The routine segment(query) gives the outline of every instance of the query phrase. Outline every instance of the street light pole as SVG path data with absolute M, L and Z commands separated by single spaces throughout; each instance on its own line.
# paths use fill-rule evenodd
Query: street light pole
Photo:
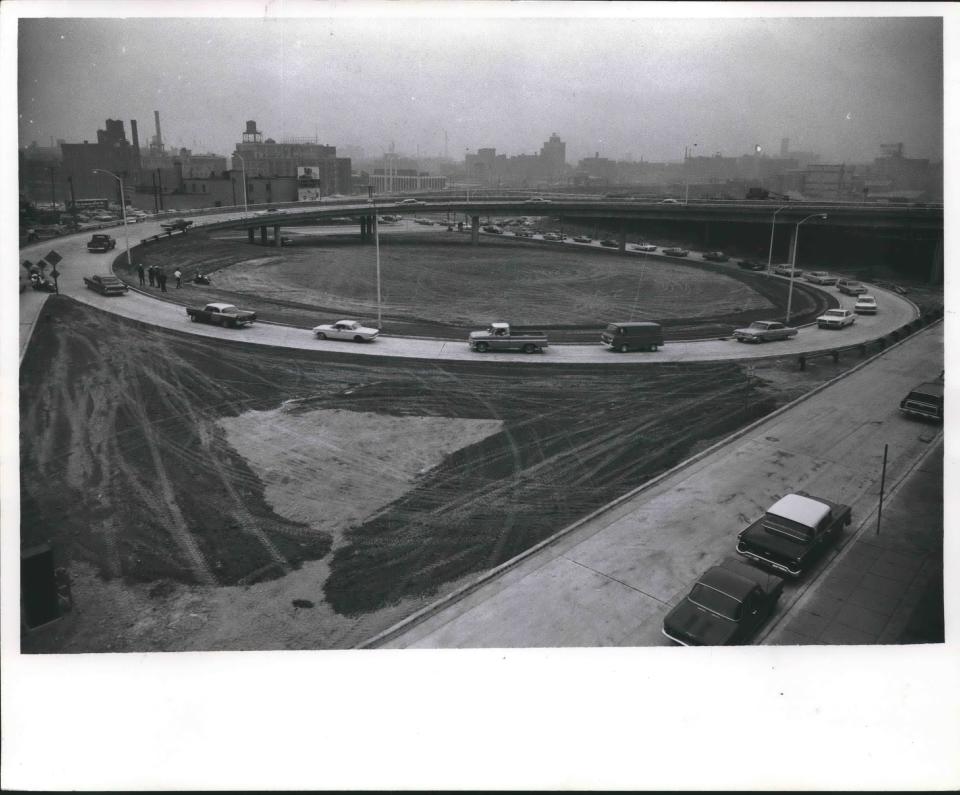
M 244 206 L 244 216 L 248 215 L 247 188 L 247 182 L 245 174 L 245 160 L 239 153 L 235 151 L 234 154 L 241 162 L 242 168 L 243 190 Z
M 769 275 L 772 264 L 772 253 L 774 242 L 774 237 L 776 217 L 781 210 L 786 209 L 786 206 L 782 206 L 774 212 L 772 219 L 770 242 L 768 255 L 767 274 Z
M 690 147 L 685 147 L 684 158 L 685 193 L 684 205 L 688 204 L 689 188 L 688 165 L 689 156 L 688 153 Z M 695 142 L 692 146 L 696 148 L 697 144 Z
M 126 254 L 128 268 L 132 268 L 131 256 L 130 254 L 129 239 L 127 217 L 125 206 L 126 202 L 125 197 L 125 193 L 122 178 L 110 171 L 103 169 L 92 169 L 93 173 L 105 173 L 117 180 L 119 182 L 121 197 L 121 205 L 124 230 Z
M 375 235 L 376 269 L 377 293 L 377 327 L 378 331 L 382 330 L 382 315 L 381 292 L 380 252 L 379 249 L 379 219 L 377 213 L 377 207 L 375 201 L 373 203 L 374 212 L 373 219 Z
M 825 220 L 829 217 L 825 214 L 813 214 L 804 218 L 796 224 L 793 245 L 788 293 L 788 298 L 786 311 L 785 324 L 789 324 L 792 302 L 792 294 L 795 275 L 799 233 L 799 227 L 805 222 L 813 218 Z

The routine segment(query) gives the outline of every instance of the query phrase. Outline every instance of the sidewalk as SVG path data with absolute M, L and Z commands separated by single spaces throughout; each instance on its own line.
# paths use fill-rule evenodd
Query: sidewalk
M 804 595 L 767 637 L 765 643 L 785 645 L 832 644 L 887 644 L 943 641 L 943 441 L 942 436 L 884 501 L 879 536 L 876 532 L 876 510 L 859 522 L 860 532 L 823 574 L 816 588 Z M 918 424 L 918 435 L 939 433 L 937 426 Z

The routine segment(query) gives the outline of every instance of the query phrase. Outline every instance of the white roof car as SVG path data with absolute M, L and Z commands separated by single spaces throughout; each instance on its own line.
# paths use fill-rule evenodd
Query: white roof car
M 779 500 L 767 510 L 767 513 L 796 523 L 806 527 L 815 528 L 830 512 L 830 507 L 820 501 L 796 494 L 789 494 Z
M 365 327 L 356 320 L 343 319 L 331 324 L 322 324 L 313 328 L 313 332 L 318 339 L 349 340 L 359 342 L 372 342 L 379 334 L 379 329 Z
M 877 308 L 877 302 L 874 296 L 867 294 L 860 294 L 857 298 L 855 305 L 855 311 L 875 311 Z

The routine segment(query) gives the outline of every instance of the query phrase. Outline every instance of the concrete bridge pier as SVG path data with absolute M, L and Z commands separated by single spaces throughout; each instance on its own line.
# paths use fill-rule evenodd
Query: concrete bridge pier
M 249 244 L 254 244 L 255 232 L 253 227 L 247 229 L 247 234 Z
M 268 243 L 267 232 L 267 228 L 264 224 L 264 226 L 260 226 L 260 237 L 261 245 L 266 246 Z
M 471 216 L 471 243 L 478 246 L 479 240 L 480 218 L 478 214 Z
M 618 240 L 618 249 L 619 253 L 624 254 L 626 251 L 626 242 L 627 236 L 626 225 L 625 223 L 621 223 L 619 231 Z
M 281 227 L 278 225 L 273 225 L 273 233 L 274 243 L 275 247 L 281 247 L 282 243 L 282 238 L 280 233 Z
M 361 216 L 359 220 L 360 222 L 360 236 L 361 242 L 366 242 L 368 237 L 367 222 L 367 216 Z

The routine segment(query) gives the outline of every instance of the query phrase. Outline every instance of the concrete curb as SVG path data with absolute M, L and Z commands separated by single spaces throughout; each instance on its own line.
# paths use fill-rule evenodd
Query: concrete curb
M 30 345 L 34 331 L 38 322 L 44 306 L 51 293 L 45 293 L 42 297 L 38 309 L 34 315 L 27 333 L 26 340 L 22 343 L 19 357 L 18 366 L 22 365 L 23 360 Z
M 354 647 L 360 649 L 374 648 L 387 641 L 395 638 L 414 626 L 433 616 L 449 605 L 461 600 L 501 574 L 515 567 L 530 557 L 580 528 L 591 520 L 647 491 L 669 477 L 698 462 L 724 446 L 746 435 L 764 423 L 784 413 L 838 382 L 844 379 L 908 341 L 921 330 L 890 346 L 778 409 L 728 436 L 711 446 L 580 519 L 511 559 L 482 574 L 475 580 L 459 588 Z M 942 322 L 942 317 L 929 324 L 926 328 L 932 328 Z

